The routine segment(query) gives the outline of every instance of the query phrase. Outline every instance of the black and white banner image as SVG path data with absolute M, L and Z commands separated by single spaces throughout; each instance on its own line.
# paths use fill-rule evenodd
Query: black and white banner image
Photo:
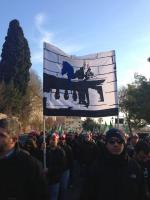
M 117 81 L 116 74 L 116 70 L 115 51 L 102 52 L 88 55 L 84 56 L 74 56 L 68 55 L 58 48 L 48 43 L 44 43 L 44 52 L 43 59 L 44 57 L 43 84 L 43 111 L 45 116 L 72 116 L 95 117 L 100 117 L 117 115 L 118 113 Z

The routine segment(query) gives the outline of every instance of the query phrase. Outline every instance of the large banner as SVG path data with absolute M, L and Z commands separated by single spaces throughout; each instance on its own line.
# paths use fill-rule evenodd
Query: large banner
M 61 50 L 54 46 L 48 43 L 44 43 L 44 63 L 43 86 L 43 110 L 45 116 L 72 116 L 95 117 L 100 117 L 116 115 L 118 114 L 117 84 L 116 72 L 115 51 L 102 52 L 88 55 L 84 56 L 74 56 L 68 55 Z

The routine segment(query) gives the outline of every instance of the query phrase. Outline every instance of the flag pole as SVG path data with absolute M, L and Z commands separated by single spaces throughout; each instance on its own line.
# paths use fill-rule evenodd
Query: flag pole
M 46 170 L 46 137 L 45 124 L 45 116 L 43 116 L 43 146 L 44 144 L 43 153 L 43 162 L 44 170 Z
M 45 122 L 45 115 L 43 115 L 43 148 L 44 146 L 43 151 L 43 165 L 45 172 L 46 170 L 46 137 Z M 45 62 L 45 50 L 43 53 L 43 68 L 44 70 Z M 43 43 L 43 50 L 45 46 L 45 43 Z M 43 103 L 43 111 L 44 109 L 44 101 Z M 43 99 L 44 97 L 44 92 L 43 94 Z

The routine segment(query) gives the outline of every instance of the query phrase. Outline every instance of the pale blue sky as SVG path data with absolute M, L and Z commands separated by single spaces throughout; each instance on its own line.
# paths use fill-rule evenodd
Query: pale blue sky
M 9 23 L 12 19 L 18 19 L 28 41 L 31 52 L 32 60 L 32 67 L 42 78 L 43 66 L 43 57 L 42 44 L 44 40 L 60 48 L 69 54 L 78 55 L 84 55 L 99 52 L 112 50 L 116 50 L 117 73 L 119 86 L 131 82 L 134 72 L 137 72 L 144 75 L 148 78 L 150 78 L 150 63 L 147 62 L 147 59 L 150 55 L 150 0 L 72 0 L 12 0 L 14 1 L 6 0 L 1 0 L 0 13 L 0 48 L 2 48 L 7 31 Z

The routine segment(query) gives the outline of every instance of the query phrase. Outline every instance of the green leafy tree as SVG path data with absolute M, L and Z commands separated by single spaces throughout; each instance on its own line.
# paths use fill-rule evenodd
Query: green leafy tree
M 24 36 L 22 28 L 20 26 L 19 21 L 15 19 L 15 20 L 10 21 L 8 30 L 7 35 L 5 38 L 5 42 L 4 42 L 1 55 L 0 68 L 0 84 L 2 88 L 0 102 L 1 100 L 2 105 L 0 105 L 0 111 L 6 114 L 15 116 L 20 117 L 23 111 L 29 109 L 30 101 L 30 97 L 28 91 L 28 86 L 30 78 L 30 74 L 29 70 L 31 66 L 30 57 L 30 52 L 27 40 Z
M 16 113 L 19 113 L 21 108 L 21 96 L 17 88 L 15 88 L 13 82 L 11 82 L 8 84 L 6 85 L 3 81 L 0 85 L 0 97 L 1 95 L 0 102 L 0 112 L 3 113 L 4 113 L 10 116 L 11 115 L 17 116 L 16 115 Z
M 6 101 L 4 99 L 5 92 L 6 90 L 6 86 L 4 82 L 1 82 L 0 85 L 0 113 L 5 113 L 6 103 Z
M 150 123 L 150 91 L 150 81 L 146 81 L 148 80 L 143 76 L 138 74 L 135 74 L 135 81 L 131 84 L 128 85 L 127 88 L 122 88 L 119 93 L 119 102 L 121 109 L 121 111 L 125 113 L 127 122 L 129 127 L 130 132 L 132 132 L 132 128 L 137 129 L 144 127 L 147 124 L 145 123 Z
M 5 84 L 10 84 L 10 82 L 13 82 L 15 88 L 17 88 L 19 92 L 23 95 L 25 95 L 28 85 L 30 74 L 29 75 L 29 70 L 31 66 L 30 57 L 30 52 L 28 44 L 18 20 L 15 19 L 15 20 L 10 21 L 8 30 L 7 35 L 5 38 L 5 41 L 3 45 L 1 57 L 0 68 L 0 82 L 4 81 Z
M 84 130 L 89 131 L 93 131 L 97 128 L 97 124 L 93 119 L 89 118 L 88 118 L 84 121 L 83 122 L 82 126 Z
M 132 124 L 131 122 L 132 118 L 130 110 L 130 106 L 128 104 L 128 100 L 129 102 L 128 97 L 128 89 L 127 87 L 124 87 L 120 88 L 120 89 L 118 93 L 119 95 L 119 105 L 121 112 L 123 112 L 125 115 L 126 120 L 127 124 L 127 125 L 129 128 L 129 132 L 132 133 Z

